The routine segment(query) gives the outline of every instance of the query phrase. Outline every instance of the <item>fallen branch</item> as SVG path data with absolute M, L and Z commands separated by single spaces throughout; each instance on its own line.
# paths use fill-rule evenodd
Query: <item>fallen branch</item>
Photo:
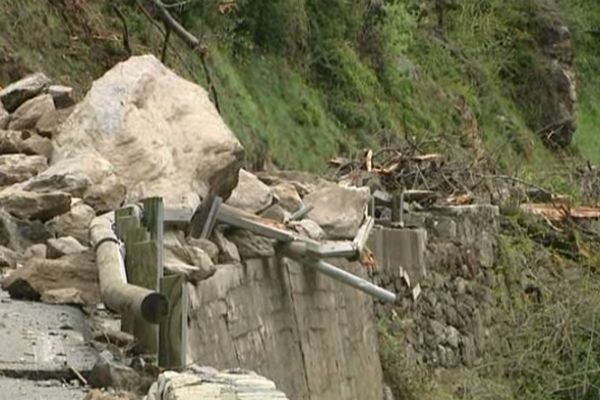
M 118 6 L 113 4 L 112 8 L 121 22 L 123 29 L 123 33 L 122 38 L 123 46 L 130 57 L 133 53 L 130 45 L 129 36 L 129 32 L 127 23 L 125 17 L 122 12 Z

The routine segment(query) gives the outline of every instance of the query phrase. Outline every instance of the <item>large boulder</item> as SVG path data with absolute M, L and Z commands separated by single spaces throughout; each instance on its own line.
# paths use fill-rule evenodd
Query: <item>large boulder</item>
M 169 205 L 184 205 L 195 207 L 201 198 L 210 192 L 227 199 L 238 181 L 238 172 L 244 157 L 244 150 L 239 142 L 223 121 L 203 88 L 180 77 L 163 65 L 152 55 L 133 57 L 117 65 L 94 83 L 90 91 L 63 125 L 55 140 L 56 146 L 53 162 L 61 162 L 77 155 L 86 150 L 100 154 L 114 166 L 117 176 L 122 179 L 128 189 L 128 202 L 155 195 L 162 196 Z
M 51 80 L 42 73 L 35 73 L 9 85 L 0 91 L 0 101 L 8 112 L 14 112 L 18 107 L 26 101 L 36 96 L 48 88 Z
M 85 152 L 77 156 L 59 161 L 37 176 L 23 183 L 22 190 L 38 192 L 61 191 L 68 193 L 74 197 L 81 198 L 97 212 L 105 212 L 119 207 L 124 201 L 126 194 L 126 188 L 120 178 L 116 175 L 114 167 L 105 159 L 96 153 Z
M 31 99 L 22 104 L 11 116 L 9 124 L 9 129 L 14 130 L 20 130 L 31 129 L 35 127 L 37 123 L 43 115 L 52 113 L 55 109 L 53 100 L 51 96 L 47 94 L 44 94 Z
M 270 187 L 261 182 L 256 176 L 240 168 L 238 183 L 227 202 L 230 205 L 252 213 L 258 213 L 269 207 L 273 201 L 273 192 Z
M 306 204 L 314 206 L 309 213 L 308 218 L 318 223 L 324 230 L 328 238 L 333 239 L 353 239 L 357 233 L 359 228 L 363 222 L 370 195 L 369 188 L 342 187 L 334 184 L 330 184 L 319 189 L 309 194 L 303 199 Z
M 38 174 L 47 168 L 47 160 L 44 156 L 34 155 L 30 156 L 22 154 L 9 154 L 7 155 L 0 155 L 0 186 L 13 185 L 11 184 L 22 182 Z
M 93 252 L 89 251 L 84 253 L 66 256 L 53 260 L 38 258 L 32 258 L 26 261 L 24 266 L 12 272 L 2 283 L 2 288 L 10 293 L 11 297 L 38 300 L 48 291 L 54 291 L 58 289 L 77 289 L 81 294 L 82 300 L 87 304 L 97 304 L 100 300 L 100 295 L 96 265 Z M 51 292 L 46 298 L 54 298 L 57 292 Z

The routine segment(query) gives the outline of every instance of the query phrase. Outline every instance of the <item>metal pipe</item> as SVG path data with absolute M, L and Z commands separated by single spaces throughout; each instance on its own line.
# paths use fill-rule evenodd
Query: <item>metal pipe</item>
M 383 301 L 391 303 L 396 302 L 396 295 L 391 292 L 373 284 L 344 270 L 334 266 L 322 260 L 312 259 L 305 259 L 303 263 L 336 280 L 342 282 L 366 293 Z
M 98 269 L 101 295 L 102 300 L 108 308 L 121 314 L 130 313 L 150 323 L 157 324 L 163 316 L 168 314 L 168 300 L 164 295 L 144 288 L 127 283 L 125 267 L 118 240 L 112 228 L 114 220 L 114 213 L 110 212 L 94 219 L 90 226 L 90 239 L 96 253 L 96 261 Z

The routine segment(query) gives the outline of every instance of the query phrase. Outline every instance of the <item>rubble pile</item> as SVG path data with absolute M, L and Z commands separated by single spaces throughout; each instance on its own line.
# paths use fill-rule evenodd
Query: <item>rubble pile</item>
M 77 373 L 85 385 L 101 388 L 110 387 L 120 392 L 89 392 L 88 398 L 118 398 L 126 392 L 145 393 L 158 372 L 134 368 L 135 359 L 130 357 L 134 339 L 119 330 L 115 316 L 104 309 L 101 303 L 95 252 L 90 243 L 89 226 L 96 216 L 151 196 L 162 196 L 167 208 L 194 211 L 204 199 L 220 195 L 226 205 L 283 231 L 317 241 L 354 239 L 366 219 L 370 192 L 368 188 L 345 187 L 306 173 L 274 171 L 254 174 L 241 168 L 244 155 L 243 147 L 223 122 L 203 89 L 177 76 L 152 56 L 140 56 L 119 64 L 95 82 L 83 100 L 76 104 L 71 88 L 54 84 L 43 73 L 33 74 L 0 90 L 0 267 L 2 288 L 14 298 L 81 307 L 87 314 L 92 328 L 90 342 L 99 354 L 96 366 Z M 193 238 L 184 227 L 169 227 L 164 234 L 164 265 L 166 273 L 182 273 L 192 286 L 210 278 L 221 268 L 241 267 L 244 260 L 276 256 L 276 241 L 220 222 L 207 238 Z M 230 398 L 228 393 L 239 392 L 239 397 L 285 398 L 269 381 L 249 373 L 211 373 L 210 377 L 194 378 L 190 375 L 163 375 L 150 391 L 147 399 L 192 398 L 187 392 L 209 393 L 217 398 Z

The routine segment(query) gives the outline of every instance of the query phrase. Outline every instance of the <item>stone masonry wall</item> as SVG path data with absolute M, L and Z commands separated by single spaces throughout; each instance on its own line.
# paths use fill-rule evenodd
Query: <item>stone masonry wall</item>
M 406 220 L 407 229 L 380 228 L 374 235 L 377 240 L 372 244 L 376 258 L 381 262 L 375 280 L 380 284 L 403 295 L 400 304 L 394 306 L 378 304 L 376 308 L 378 316 L 387 320 L 393 333 L 404 341 L 408 358 L 415 363 L 433 368 L 442 367 L 448 368 L 479 365 L 485 358 L 486 354 L 503 346 L 502 333 L 506 326 L 501 319 L 502 313 L 496 312 L 502 299 L 497 295 L 503 284 L 502 273 L 495 268 L 495 253 L 499 222 L 497 207 L 485 205 L 470 205 L 444 208 L 434 211 L 408 214 Z M 390 251 L 398 253 L 393 257 L 389 256 Z M 410 246 L 405 243 L 410 238 Z M 413 295 L 418 292 L 416 301 Z M 413 290 L 418 285 L 420 290 Z
M 243 267 L 236 265 L 220 266 L 215 275 L 194 287 L 190 286 L 190 310 L 188 344 L 190 361 L 221 368 L 241 367 L 254 370 L 272 380 L 292 400 L 371 400 L 381 400 L 383 395 L 381 367 L 377 351 L 377 341 L 372 299 L 366 295 L 287 259 L 253 259 L 245 262 Z M 335 261 L 336 265 L 343 266 L 354 273 L 365 275 L 365 271 L 359 265 Z

